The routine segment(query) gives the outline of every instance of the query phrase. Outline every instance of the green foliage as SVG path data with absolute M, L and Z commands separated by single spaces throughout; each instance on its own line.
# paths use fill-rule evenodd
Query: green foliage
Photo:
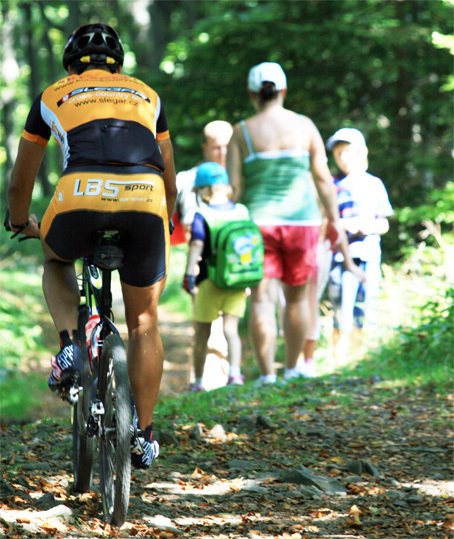
M 186 266 L 188 249 L 186 244 L 172 247 L 171 250 L 169 272 L 166 283 L 166 286 L 160 300 L 160 305 L 162 305 L 171 312 L 185 314 L 189 320 L 193 316 L 191 296 L 183 291 L 182 285 Z
M 46 310 L 42 296 L 41 283 L 41 277 L 35 273 L 31 274 L 16 271 L 8 273 L 4 271 L 0 275 L 0 285 L 2 292 L 0 299 L 0 341 L 2 345 L 2 369 L 10 370 L 19 366 L 39 349 L 44 347 L 43 336 L 43 328 L 41 324 L 41 319 Z
M 395 214 L 391 219 L 390 232 L 382 238 L 382 246 L 385 260 L 395 259 L 399 257 L 408 258 L 423 239 L 427 245 L 424 254 L 426 265 L 440 265 L 440 254 L 445 258 L 453 255 L 452 251 L 454 247 L 452 235 L 454 227 L 454 182 L 450 181 L 442 188 L 434 189 L 427 193 L 425 201 L 412 207 L 407 205 L 403 207 L 395 209 Z M 449 251 L 442 253 L 436 248 L 442 243 Z
M 371 350 L 369 357 L 365 362 L 358 363 L 354 368 L 355 374 L 361 376 L 377 374 L 384 380 L 390 380 L 402 385 L 432 385 L 440 392 L 447 392 L 452 391 L 454 359 L 454 289 L 450 287 L 440 286 L 425 293 L 431 293 L 431 299 L 427 299 L 422 305 L 414 310 L 413 317 L 414 324 L 401 326 L 397 329 L 394 336 L 377 350 Z
M 450 181 L 442 189 L 435 189 L 428 193 L 427 202 L 415 207 L 404 206 L 397 211 L 397 218 L 399 223 L 409 226 L 416 225 L 427 219 L 445 225 L 453 225 L 454 221 L 454 182 Z
M 138 77 L 155 88 L 163 99 L 174 145 L 177 170 L 190 168 L 201 159 L 201 130 L 209 120 L 222 119 L 233 123 L 253 113 L 246 87 L 248 70 L 252 65 L 265 60 L 281 62 L 288 76 L 287 106 L 312 118 L 325 139 L 341 126 L 353 126 L 362 130 L 368 142 L 371 172 L 384 180 L 394 208 L 419 208 L 433 189 L 442 189 L 452 177 L 451 151 L 453 103 L 449 90 L 452 79 L 452 28 L 453 3 L 449 1 L 384 2 L 380 0 L 306 1 L 277 0 L 261 1 L 231 0 L 187 2 L 172 1 L 143 3 L 125 0 L 99 0 L 22 2 L 12 0 L 3 6 L 1 17 L 5 32 L 0 48 L 9 67 L 0 87 L 5 120 L 0 142 L 0 157 L 8 176 L 16 146 L 12 138 L 20 136 L 31 101 L 45 86 L 65 75 L 61 63 L 62 48 L 70 32 L 80 24 L 102 19 L 119 29 L 126 52 L 125 73 Z M 401 256 L 401 244 L 414 237 L 405 209 L 399 222 L 384 238 L 384 253 L 390 260 Z M 61 160 L 57 146 L 50 144 L 42 172 L 52 185 L 36 191 L 48 194 L 60 175 Z
M 0 379 L 1 386 L 0 393 L 0 408 L 2 420 L 14 419 L 14 421 L 20 421 L 24 419 L 30 419 L 34 412 L 42 409 L 42 397 L 48 389 L 46 379 L 33 373 L 14 372 L 4 379 Z

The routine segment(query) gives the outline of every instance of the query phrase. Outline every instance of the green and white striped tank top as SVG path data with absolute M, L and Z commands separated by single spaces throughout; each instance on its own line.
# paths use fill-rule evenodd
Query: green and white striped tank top
M 250 155 L 243 161 L 243 173 L 245 180 L 240 201 L 248 207 L 252 220 L 260 225 L 282 225 L 305 226 L 321 225 L 322 219 L 310 178 L 310 155 L 308 151 L 300 148 L 273 151 L 255 152 L 252 142 L 244 121 L 240 122 Z

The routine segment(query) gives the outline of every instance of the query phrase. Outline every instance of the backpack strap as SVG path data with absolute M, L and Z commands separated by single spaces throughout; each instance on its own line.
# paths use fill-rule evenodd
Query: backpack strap
M 240 123 L 246 143 L 248 148 L 249 154 L 251 156 L 255 156 L 256 153 L 253 146 L 248 130 L 247 131 L 245 120 L 241 120 Z

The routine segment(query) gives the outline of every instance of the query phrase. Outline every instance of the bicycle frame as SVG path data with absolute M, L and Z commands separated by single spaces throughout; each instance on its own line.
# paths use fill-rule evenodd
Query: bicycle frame
M 136 413 L 130 390 L 126 355 L 121 337 L 113 321 L 111 284 L 113 271 L 121 266 L 123 251 L 118 245 L 122 233 L 112 230 L 98 232 L 98 240 L 92 255 L 83 259 L 80 283 L 81 304 L 79 308 L 79 330 L 82 348 L 88 347 L 82 352 L 83 362 L 78 402 L 73 413 L 74 426 L 73 431 L 75 483 L 79 492 L 85 492 L 90 489 L 92 464 L 93 440 L 97 440 L 99 448 L 100 477 L 101 493 L 104 514 L 116 525 L 121 525 L 125 520 L 129 501 L 131 428 L 133 430 L 131 415 Z M 86 325 L 92 315 L 91 324 Z
M 93 349 L 99 346 L 99 353 L 102 348 L 102 344 L 106 335 L 112 333 L 119 335 L 119 332 L 113 321 L 111 286 L 112 270 L 108 269 L 102 270 L 93 263 L 88 257 L 83 260 L 81 294 L 81 298 L 85 298 L 85 303 L 91 312 L 96 311 L 99 315 L 100 321 L 97 325 L 96 331 L 93 330 L 90 337 L 91 341 L 89 346 Z M 94 371 L 91 354 L 89 355 L 91 373 L 95 372 Z M 98 339 L 98 343 L 94 342 Z

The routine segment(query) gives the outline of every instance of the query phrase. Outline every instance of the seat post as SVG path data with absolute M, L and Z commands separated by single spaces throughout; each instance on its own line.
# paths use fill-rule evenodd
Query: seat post
M 107 269 L 102 269 L 102 290 L 101 315 L 109 317 L 111 309 L 112 303 L 111 283 L 111 279 L 112 271 Z

